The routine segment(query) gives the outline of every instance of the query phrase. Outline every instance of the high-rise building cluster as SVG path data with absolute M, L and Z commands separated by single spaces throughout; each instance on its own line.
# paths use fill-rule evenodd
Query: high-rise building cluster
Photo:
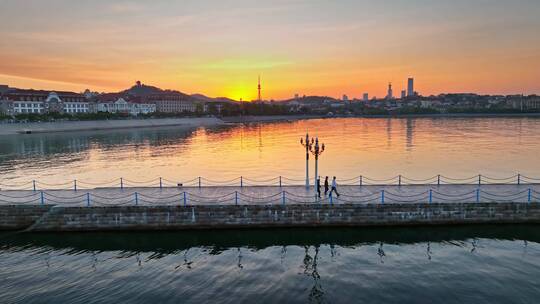
M 407 88 L 401 91 L 400 99 L 404 99 L 410 97 L 416 96 L 417 94 L 414 90 L 414 78 L 410 77 L 407 81 Z M 386 99 L 394 99 L 394 93 L 392 85 L 393 84 L 389 82 L 387 90 Z M 362 101 L 368 101 L 369 99 L 369 94 L 367 93 L 363 93 L 363 96 Z

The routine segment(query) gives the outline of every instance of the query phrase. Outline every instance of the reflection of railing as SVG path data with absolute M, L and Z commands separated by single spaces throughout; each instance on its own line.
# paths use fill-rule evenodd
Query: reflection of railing
M 300 178 L 290 178 L 281 176 L 267 179 L 252 179 L 241 176 L 227 180 L 215 180 L 199 177 L 188 180 L 173 180 L 160 177 L 144 181 L 136 181 L 120 178 L 103 182 L 90 182 L 77 180 L 60 183 L 48 183 L 35 180 L 14 184 L 0 182 L 0 190 L 31 190 L 36 191 L 42 189 L 71 189 L 76 190 L 83 189 L 106 188 L 126 188 L 157 187 L 161 188 L 170 187 L 212 187 L 219 186 L 223 187 L 266 186 L 288 186 L 303 185 L 306 179 Z M 356 185 L 360 186 L 369 185 L 452 185 L 507 185 L 512 184 L 517 185 L 536 184 L 540 184 L 540 178 L 533 178 L 519 174 L 504 178 L 495 178 L 482 175 L 478 175 L 467 178 L 453 178 L 442 175 L 438 175 L 425 179 L 415 179 L 400 175 L 386 179 L 376 179 L 363 176 L 359 176 L 347 179 L 338 179 L 338 185 Z
M 440 203 L 504 203 L 508 202 L 521 203 L 540 203 L 540 192 L 530 188 L 511 193 L 495 193 L 479 188 L 461 193 L 445 193 L 432 188 L 416 193 L 401 193 L 385 189 L 367 193 L 351 194 L 342 194 L 338 199 L 332 196 L 321 198 L 297 194 L 284 187 L 281 191 L 269 195 L 261 196 L 246 194 L 240 191 L 232 191 L 223 195 L 211 196 L 203 196 L 195 190 L 173 193 L 166 196 L 160 196 L 159 192 L 149 193 L 134 192 L 121 194 L 117 196 L 76 191 L 71 195 L 64 193 L 52 191 L 9 192 L 5 193 L 0 192 L 0 204 L 14 204 L 18 205 L 31 204 L 69 205 L 84 206 L 111 206 L 134 205 L 181 205 L 179 206 L 224 204 L 245 205 L 263 204 L 267 205 L 284 204 L 362 204 L 411 203 L 425 203 L 429 204 Z

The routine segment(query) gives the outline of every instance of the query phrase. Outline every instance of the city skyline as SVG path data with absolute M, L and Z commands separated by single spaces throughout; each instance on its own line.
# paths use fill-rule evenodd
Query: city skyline
M 382 98 L 387 95 L 385 84 L 392 83 L 398 93 L 407 89 L 407 78 L 415 77 L 415 90 L 425 95 L 445 93 L 514 94 L 539 94 L 540 88 L 540 40 L 534 31 L 540 24 L 536 17 L 540 12 L 540 2 L 521 0 L 519 5 L 501 1 L 478 1 L 472 4 L 466 1 L 385 1 L 373 3 L 364 1 L 330 3 L 318 1 L 275 1 L 263 4 L 241 1 L 209 3 L 161 1 L 151 4 L 141 1 L 75 3 L 70 1 L 17 1 L 3 0 L 0 15 L 4 25 L 0 30 L 0 37 L 5 41 L 0 48 L 0 82 L 15 87 L 39 89 L 117 91 L 124 89 L 140 78 L 146 83 L 191 94 L 200 93 L 213 97 L 221 96 L 236 99 L 257 100 L 256 76 L 261 75 L 263 99 L 288 99 L 295 95 L 349 96 L 358 99 L 365 93 Z

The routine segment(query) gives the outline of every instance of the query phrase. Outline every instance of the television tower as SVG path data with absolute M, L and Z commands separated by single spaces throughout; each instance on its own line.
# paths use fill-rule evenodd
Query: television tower
M 261 102 L 261 87 L 260 76 L 259 74 L 258 81 L 258 102 Z

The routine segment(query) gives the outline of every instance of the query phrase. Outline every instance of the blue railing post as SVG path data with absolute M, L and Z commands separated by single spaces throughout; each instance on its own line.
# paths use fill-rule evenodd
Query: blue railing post
M 432 193 L 432 189 L 430 189 L 429 192 L 429 202 L 431 205 L 433 196 Z
M 333 197 L 331 193 L 329 196 L 329 198 L 330 204 L 333 205 Z
M 201 188 L 201 177 L 198 177 L 198 188 Z
M 441 178 L 440 177 L 442 176 L 438 175 L 437 178 L 437 185 L 440 186 Z
M 235 191 L 235 205 L 238 205 L 238 191 Z
M 399 175 L 398 180 L 398 185 L 401 186 L 401 183 L 402 177 L 403 176 Z
M 187 204 L 187 196 L 185 190 L 183 193 L 183 203 L 185 207 Z
M 479 203 L 480 201 L 480 189 L 477 189 L 476 192 L 476 202 Z
M 123 178 L 120 178 L 120 187 L 123 191 L 124 186 L 123 188 Z
M 285 195 L 285 191 L 282 191 L 282 204 L 285 205 L 286 199 Z
M 33 180 L 33 189 L 34 193 L 36 190 L 36 182 L 37 181 Z
M 40 197 L 41 205 L 44 205 L 45 200 L 44 199 L 44 195 L 43 191 L 40 191 Z
M 361 187 L 363 183 L 363 178 L 362 174 L 359 178 L 359 186 Z
M 521 183 L 521 174 L 518 174 L 517 184 L 520 185 Z
M 243 187 L 243 178 L 244 177 L 240 176 L 240 187 Z
M 77 191 L 77 180 L 74 180 L 74 191 Z
M 478 178 L 478 184 L 480 187 L 481 183 L 481 176 L 479 173 Z
M 385 200 L 385 190 L 381 190 L 381 204 L 384 204 Z
M 87 193 L 86 197 L 87 199 L 87 207 L 91 206 L 90 205 L 90 193 Z
M 134 193 L 135 197 L 135 204 L 138 205 L 138 193 L 136 192 Z
M 532 192 L 530 188 L 528 190 L 528 203 L 531 203 Z
M 279 176 L 279 185 L 280 189 L 282 186 L 282 178 L 283 177 Z
M 163 187 L 162 183 L 162 179 L 163 178 L 159 177 L 159 188 L 162 189 Z

